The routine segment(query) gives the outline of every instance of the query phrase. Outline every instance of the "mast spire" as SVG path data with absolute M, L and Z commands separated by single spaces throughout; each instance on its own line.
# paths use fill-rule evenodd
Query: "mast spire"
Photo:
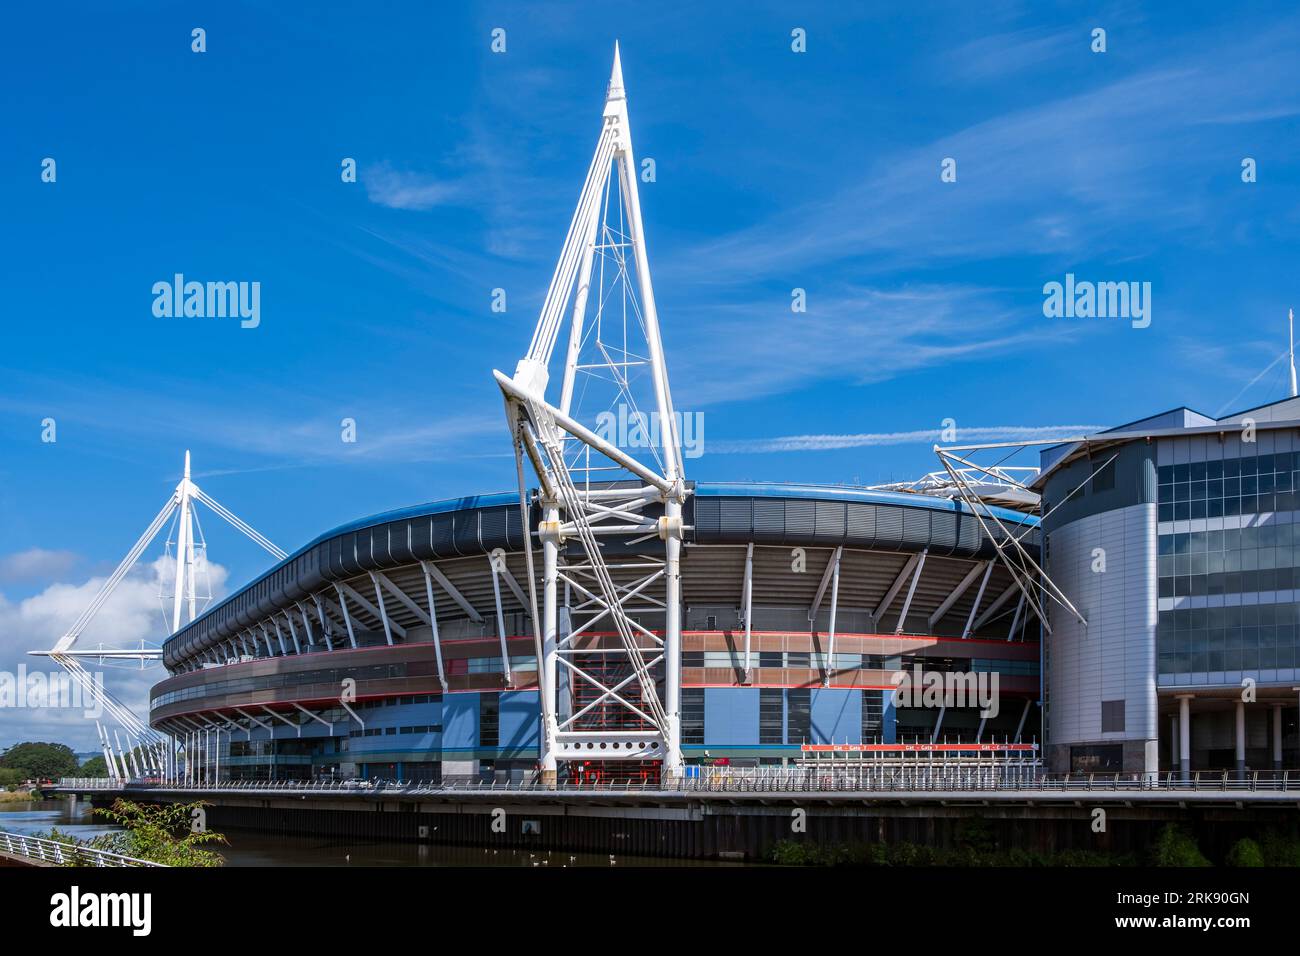
M 1289 323 L 1289 355 L 1290 377 L 1290 397 L 1294 398 L 1298 396 L 1297 387 L 1297 379 L 1294 349 L 1294 314 L 1293 309 L 1289 309 L 1288 313 Z

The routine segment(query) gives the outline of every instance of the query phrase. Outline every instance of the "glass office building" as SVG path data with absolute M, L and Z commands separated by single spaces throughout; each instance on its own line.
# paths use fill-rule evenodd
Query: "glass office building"
M 1047 728 L 1053 769 L 1197 770 L 1257 771 L 1295 763 L 1300 651 L 1300 498 L 1300 400 L 1289 399 L 1217 420 L 1183 408 L 1094 435 L 1086 441 L 1045 451 L 1039 488 L 1044 496 L 1047 571 L 1081 609 L 1087 626 L 1056 610 L 1047 647 Z

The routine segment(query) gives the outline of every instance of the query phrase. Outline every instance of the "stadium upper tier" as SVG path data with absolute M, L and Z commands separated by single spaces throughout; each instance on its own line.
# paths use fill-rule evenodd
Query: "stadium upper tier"
M 908 633 L 959 633 L 969 624 L 961 614 L 975 601 L 977 562 L 990 562 L 983 612 L 1015 589 L 1005 568 L 998 564 L 988 530 L 998 533 L 998 524 L 979 520 L 963 502 L 943 498 L 852 488 L 789 484 L 697 483 L 685 507 L 684 600 L 689 627 L 691 608 L 738 606 L 746 545 L 755 544 L 755 609 L 810 608 L 832 549 L 844 547 L 840 607 L 859 610 L 859 629 L 882 628 L 889 612 L 896 619 L 904 602 L 896 586 L 914 555 L 925 554 L 924 574 L 918 578 L 910 608 Z M 266 646 L 268 656 L 361 645 L 419 629 L 428 607 L 429 574 L 436 575 L 436 616 L 440 627 L 463 622 L 466 638 L 482 630 L 492 634 L 497 603 L 488 555 L 501 548 L 509 588 L 497 582 L 504 613 L 513 616 L 525 613 L 515 586 L 527 583 L 518 495 L 506 493 L 443 500 L 362 518 L 322 534 L 166 640 L 162 659 L 171 673 L 225 660 L 249 647 Z M 1038 550 L 1037 517 L 991 507 L 1003 525 L 1024 529 L 1023 545 Z M 628 554 L 662 549 L 659 541 L 612 541 L 605 547 Z M 806 548 L 806 571 L 795 573 L 790 549 Z M 528 513 L 534 531 L 540 512 L 534 502 Z M 513 634 L 527 629 L 526 620 L 511 621 Z

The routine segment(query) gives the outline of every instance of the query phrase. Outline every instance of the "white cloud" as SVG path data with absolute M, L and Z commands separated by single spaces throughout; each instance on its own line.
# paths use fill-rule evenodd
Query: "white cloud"
M 61 670 L 46 659 L 28 656 L 28 651 L 49 649 L 70 628 L 103 585 L 106 578 L 98 575 L 80 583 L 53 583 L 38 594 L 14 603 L 0 595 L 0 669 L 16 674 L 20 663 L 30 672 Z M 83 632 L 75 647 L 88 650 L 99 646 L 127 648 L 158 645 L 167 635 L 168 628 L 159 594 L 171 589 L 175 566 L 173 561 L 161 555 L 151 563 L 138 567 L 123 580 Z M 95 726 L 83 716 L 80 709 L 35 708 L 0 711 L 0 748 L 22 740 L 56 740 L 81 751 L 95 749 Z M 89 672 L 103 672 L 106 689 L 143 719 L 147 719 L 149 688 L 166 675 L 160 666 L 106 665 L 90 660 L 82 661 Z M 214 602 L 226 592 L 227 568 L 209 561 L 208 577 Z
M 77 555 L 69 551 L 53 550 L 34 547 L 23 551 L 0 557 L 0 583 L 11 583 L 52 578 L 67 573 L 78 560 Z
M 820 381 L 843 381 L 861 385 L 884 381 L 924 368 L 1010 353 L 1031 344 L 1041 345 L 1077 334 L 1077 329 L 1041 322 L 1041 312 L 1029 312 L 1038 322 L 1024 324 L 1025 309 L 1012 309 L 999 300 L 999 290 L 958 286 L 919 285 L 894 289 L 840 284 L 808 288 L 808 313 L 791 313 L 789 291 L 775 289 L 767 299 L 693 305 L 673 313 L 674 328 L 665 331 L 669 370 L 678 386 L 674 389 L 679 407 L 692 409 L 721 402 L 754 399 L 806 387 Z M 674 329 L 691 329 L 688 343 L 674 340 Z M 1032 307 L 1037 310 L 1042 299 L 1036 296 Z
M 840 449 L 926 443 L 942 443 L 939 429 L 881 433 L 811 434 L 717 442 L 710 442 L 708 452 L 721 454 L 835 450 Z M 1096 425 L 1048 425 L 1044 426 L 997 426 L 958 428 L 956 440 L 948 444 L 1050 439 L 1057 437 L 1072 437 L 1094 433 L 1108 427 Z
M 421 211 L 454 202 L 462 191 L 458 185 L 427 174 L 397 170 L 386 163 L 381 163 L 365 171 L 363 178 L 367 193 L 371 201 L 390 208 Z

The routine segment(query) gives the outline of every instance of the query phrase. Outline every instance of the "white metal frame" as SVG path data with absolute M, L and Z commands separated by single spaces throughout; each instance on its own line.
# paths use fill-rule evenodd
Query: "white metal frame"
M 528 602 L 539 662 L 538 679 L 542 710 L 541 762 L 544 780 L 554 783 L 559 759 L 660 759 L 665 776 L 680 775 L 680 558 L 683 504 L 687 496 L 679 435 L 670 392 L 646 248 L 620 55 L 616 44 L 599 139 L 529 350 L 511 377 L 493 372 L 505 399 L 507 420 L 515 447 L 528 570 Z M 646 465 L 578 421 L 572 412 L 579 376 L 614 384 L 620 400 L 639 414 L 631 387 L 636 376 L 648 371 L 659 421 L 659 443 L 650 443 L 655 466 Z M 600 648 L 598 654 L 629 666 L 630 676 L 610 686 L 581 663 L 594 651 L 577 640 L 597 622 L 615 627 L 618 648 Z M 523 465 L 526 456 L 540 483 L 543 598 L 539 615 Z M 583 728 L 580 719 L 598 703 L 611 702 L 641 720 L 645 731 Z M 606 560 L 598 538 L 607 535 L 663 541 L 663 557 L 638 555 L 625 560 Z M 559 714 L 558 676 L 562 667 L 572 681 L 594 685 L 597 700 L 571 714 Z M 568 312 L 570 323 L 559 405 L 547 401 L 548 368 Z M 664 585 L 662 637 L 631 618 L 632 608 L 646 609 L 650 584 Z M 588 617 L 566 634 L 559 633 L 558 583 L 582 595 L 570 614 Z M 562 566 L 561 545 L 578 541 L 585 559 Z M 630 475 L 627 487 L 592 486 L 593 473 L 607 479 Z M 662 701 L 652 671 L 662 660 L 665 675 Z M 593 316 L 586 315 L 593 281 L 596 285 Z M 644 513 L 651 504 L 664 508 L 658 519 Z
M 140 774 L 139 758 L 147 756 L 161 770 L 172 766 L 179 739 L 157 732 L 93 678 L 81 663 L 82 659 L 132 659 L 144 664 L 162 659 L 162 648 L 118 649 L 76 649 L 76 642 L 172 516 L 177 513 L 176 573 L 172 605 L 171 629 L 173 634 L 181 629 L 184 612 L 188 612 L 186 623 L 194 621 L 197 611 L 195 552 L 195 502 L 200 502 L 281 561 L 288 555 L 209 495 L 191 479 L 191 453 L 186 450 L 182 478 L 163 507 L 76 620 L 50 651 L 29 651 L 32 656 L 47 656 L 59 664 L 120 726 L 128 741 L 124 749 L 116 732 L 97 724 L 102 747 L 112 775 L 122 778 Z

